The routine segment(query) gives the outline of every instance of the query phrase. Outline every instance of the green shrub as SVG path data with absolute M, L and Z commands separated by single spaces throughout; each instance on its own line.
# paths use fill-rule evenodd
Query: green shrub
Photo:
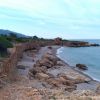
M 13 44 L 4 37 L 0 36 L 0 44 L 1 44 L 6 48 L 12 48 L 13 46 Z

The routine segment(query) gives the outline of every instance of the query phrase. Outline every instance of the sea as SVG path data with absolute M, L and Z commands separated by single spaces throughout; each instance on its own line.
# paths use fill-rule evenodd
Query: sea
M 94 79 L 95 80 L 100 81 L 100 47 L 77 47 L 79 48 L 71 47 L 62 47 L 58 49 L 57 52 L 57 56 L 61 59 L 67 63 L 71 66 L 74 66 L 79 63 L 81 64 L 85 64 L 88 68 L 88 70 L 82 72 L 88 75 Z M 95 43 L 100 44 L 100 40 L 98 39 L 93 40 L 95 39 L 88 39 L 86 40 L 79 40 L 82 41 L 86 41 L 90 43 Z

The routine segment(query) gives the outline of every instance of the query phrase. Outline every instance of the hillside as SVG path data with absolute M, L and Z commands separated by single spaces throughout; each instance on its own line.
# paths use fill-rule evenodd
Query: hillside
M 17 35 L 17 37 L 28 37 L 26 35 L 19 33 L 8 30 L 0 29 L 0 34 L 6 35 L 10 35 L 10 33 L 13 33 Z

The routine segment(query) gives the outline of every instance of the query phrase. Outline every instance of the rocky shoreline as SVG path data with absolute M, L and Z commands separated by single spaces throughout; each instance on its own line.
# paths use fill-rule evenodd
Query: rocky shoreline
M 80 91 L 80 90 L 87 91 L 91 91 L 94 93 L 91 95 L 95 94 L 96 96 L 96 90 L 98 85 L 100 85 L 99 82 L 98 82 L 94 80 L 90 77 L 89 76 L 84 74 L 80 71 L 76 70 L 72 68 L 67 64 L 56 56 L 56 50 L 60 47 L 54 46 L 53 46 L 50 48 L 46 47 L 48 52 L 43 55 L 41 59 L 36 62 L 36 65 L 35 63 L 33 67 L 30 71 L 29 74 L 31 78 L 36 79 L 42 82 L 45 82 L 45 84 L 43 84 L 45 88 L 50 89 L 56 89 L 66 91 L 70 93 L 77 91 L 81 92 Z
M 20 60 L 17 65 L 18 71 L 16 78 L 16 82 L 7 85 L 7 86 L 0 90 L 0 96 L 1 100 L 43 100 L 85 100 L 90 100 L 92 96 L 94 98 L 95 98 L 94 100 L 100 99 L 100 83 L 96 81 L 95 81 L 90 77 L 89 76 L 82 73 L 82 72 L 75 69 L 71 67 L 66 63 L 59 58 L 57 57 L 56 53 L 58 48 L 60 48 L 60 46 L 44 46 L 46 47 L 42 47 L 38 50 L 33 50 L 27 51 L 23 53 L 23 57 Z

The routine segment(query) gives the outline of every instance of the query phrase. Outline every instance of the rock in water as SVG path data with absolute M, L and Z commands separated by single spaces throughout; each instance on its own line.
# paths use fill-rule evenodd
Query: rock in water
M 83 70 L 87 70 L 88 69 L 86 65 L 82 64 L 76 64 L 76 67 Z

